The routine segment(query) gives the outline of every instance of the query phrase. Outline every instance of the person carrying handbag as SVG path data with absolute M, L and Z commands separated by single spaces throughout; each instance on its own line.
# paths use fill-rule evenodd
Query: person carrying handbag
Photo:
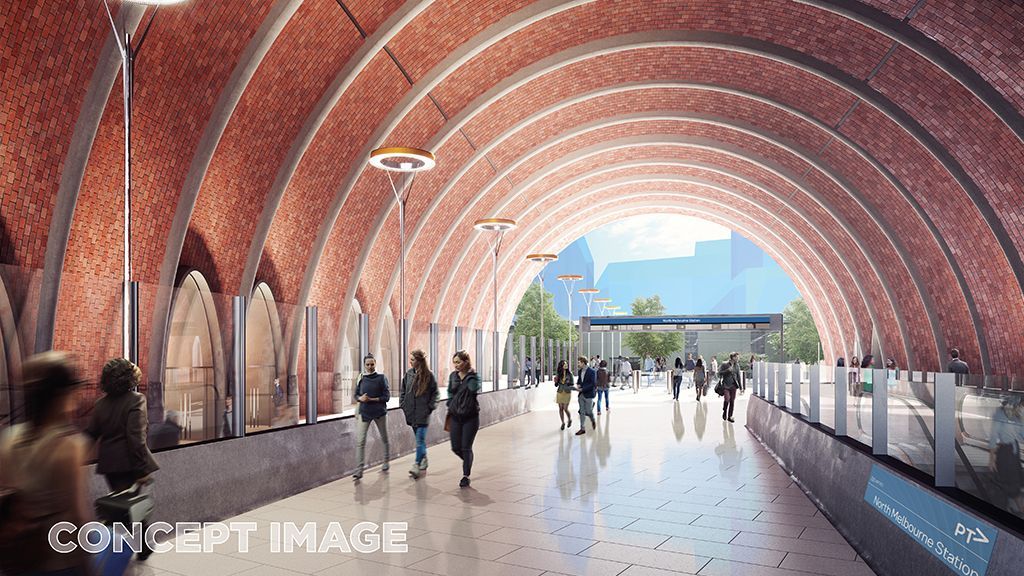
M 152 482 L 152 474 L 160 468 L 147 445 L 148 429 L 146 397 L 137 391 L 141 374 L 140 368 L 125 358 L 113 358 L 104 365 L 101 377 L 101 389 L 106 393 L 96 403 L 85 433 L 99 445 L 96 472 L 104 477 L 112 492 L 122 492 L 137 485 L 142 486 Z M 138 560 L 145 560 L 152 552 L 147 542 L 138 556 Z M 143 532 L 147 526 L 147 520 L 142 519 Z
M 718 371 L 719 382 L 715 389 L 716 393 L 722 395 L 724 399 L 723 412 L 723 420 L 730 422 L 734 422 L 733 415 L 736 394 L 739 387 L 738 378 L 738 353 L 735 352 L 729 355 L 729 360 L 721 365 Z
M 463 477 L 460 482 L 460 488 L 469 487 L 473 458 L 473 444 L 480 425 L 478 395 L 481 386 L 479 378 L 472 368 L 470 357 L 465 351 L 458 351 L 453 356 L 454 371 L 449 374 L 446 427 L 450 434 L 451 450 L 463 461 Z

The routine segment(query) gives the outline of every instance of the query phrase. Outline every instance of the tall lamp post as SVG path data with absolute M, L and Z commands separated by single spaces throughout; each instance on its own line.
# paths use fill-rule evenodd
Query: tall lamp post
M 594 296 L 600 291 L 595 288 L 583 288 L 578 290 L 578 291 L 583 297 L 587 305 L 587 313 L 588 317 L 592 315 L 591 311 L 591 307 Z M 586 347 L 586 354 L 588 359 L 591 357 L 590 350 L 591 352 L 590 337 L 588 332 Z M 581 339 L 582 337 L 582 322 L 581 324 Z
M 584 276 L 575 274 L 565 274 L 555 277 L 562 282 L 567 295 L 568 305 L 568 317 L 570 323 L 569 344 L 570 355 L 576 354 L 572 341 L 573 335 L 572 293 L 575 282 L 582 280 Z
M 493 277 L 493 305 L 494 321 L 492 366 L 493 384 L 494 390 L 498 388 L 500 372 L 499 361 L 499 347 L 497 289 L 497 264 L 501 243 L 504 233 L 515 228 L 517 224 L 515 220 L 503 218 L 488 218 L 477 220 L 474 224 L 474 228 L 480 231 L 496 233 L 492 251 Z
M 545 348 L 544 327 L 545 294 L 543 273 L 547 263 L 558 260 L 558 255 L 547 253 L 535 253 L 526 255 L 526 260 L 531 262 L 540 263 L 541 265 L 537 275 L 540 292 L 540 304 L 539 308 L 540 316 L 540 362 L 542 379 L 546 375 L 547 367 L 545 360 Z
M 601 306 L 601 315 L 604 316 L 607 311 L 607 307 L 611 302 L 611 298 L 604 297 L 600 298 L 594 298 L 593 302 Z M 601 354 L 605 354 L 604 348 L 604 330 L 601 333 Z
M 400 327 L 399 366 L 404 368 L 408 351 L 408 328 L 405 313 L 405 261 L 406 257 L 405 228 L 405 209 L 416 173 L 431 170 L 436 164 L 435 157 L 431 152 L 415 148 L 403 147 L 387 147 L 373 150 L 369 158 L 370 165 L 386 172 L 399 209 L 400 261 Z M 395 173 L 402 174 L 406 177 L 397 186 L 393 175 Z M 399 368 L 399 377 L 405 371 Z
M 125 0 L 125 3 L 156 6 L 149 19 L 138 42 L 133 47 L 131 35 L 122 21 L 122 29 L 118 29 L 111 11 L 108 1 L 104 0 L 104 4 L 121 59 L 123 87 L 125 168 L 124 173 L 124 227 L 123 240 L 124 244 L 122 310 L 123 357 L 135 363 L 138 363 L 137 336 L 137 290 L 132 281 L 131 248 L 131 196 L 132 180 L 131 176 L 132 158 L 131 140 L 132 128 L 132 104 L 134 88 L 134 68 L 135 58 L 141 50 L 157 12 L 160 6 L 180 3 L 186 0 Z

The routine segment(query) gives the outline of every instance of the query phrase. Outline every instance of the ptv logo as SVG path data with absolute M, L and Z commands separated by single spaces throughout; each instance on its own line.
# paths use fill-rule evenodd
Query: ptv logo
M 965 542 L 970 545 L 972 542 L 983 543 L 989 543 L 990 541 L 986 535 L 982 532 L 980 528 L 971 529 L 960 523 L 958 523 L 954 533 L 955 536 L 960 536 L 965 537 Z

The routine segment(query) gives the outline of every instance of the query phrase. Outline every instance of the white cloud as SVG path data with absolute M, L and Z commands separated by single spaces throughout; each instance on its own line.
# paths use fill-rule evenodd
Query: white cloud
M 600 277 L 608 263 L 691 256 L 694 251 L 696 242 L 728 238 L 730 233 L 728 229 L 713 223 L 692 217 L 670 214 L 652 214 L 632 217 L 609 224 L 586 235 L 595 263 L 595 274 Z

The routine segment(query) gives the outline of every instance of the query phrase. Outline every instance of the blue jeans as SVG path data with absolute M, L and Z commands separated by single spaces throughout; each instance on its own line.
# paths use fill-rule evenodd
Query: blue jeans
M 427 431 L 427 426 L 415 426 L 414 429 L 416 444 L 415 460 L 417 464 L 420 464 L 427 455 L 426 437 Z
M 605 409 L 608 410 L 609 400 L 609 389 L 598 388 L 597 391 L 596 403 L 597 409 L 600 413 L 601 407 L 601 400 L 603 395 L 605 405 Z

